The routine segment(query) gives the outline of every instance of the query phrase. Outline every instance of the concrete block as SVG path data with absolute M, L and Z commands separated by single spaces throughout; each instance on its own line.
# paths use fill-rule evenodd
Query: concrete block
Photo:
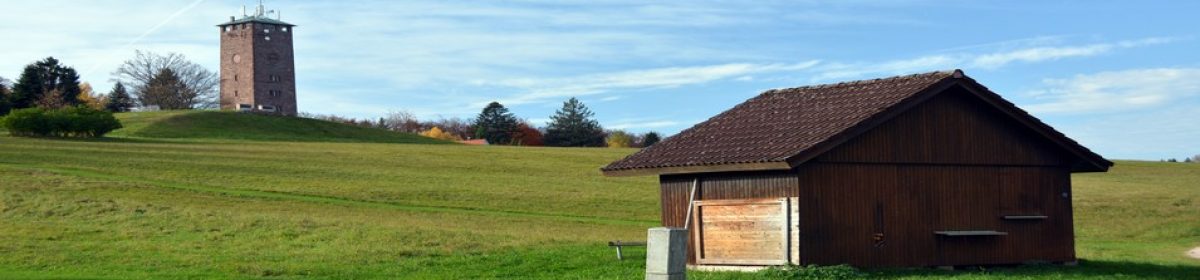
M 648 230 L 647 246 L 646 277 L 647 280 L 674 279 L 686 279 L 686 258 L 687 230 L 680 228 L 673 228 L 657 227 Z

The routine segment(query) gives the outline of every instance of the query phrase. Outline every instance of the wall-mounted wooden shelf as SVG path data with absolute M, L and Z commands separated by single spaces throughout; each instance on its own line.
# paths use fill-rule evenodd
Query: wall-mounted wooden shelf
M 934 232 L 934 234 L 943 236 L 952 237 L 980 236 L 1002 236 L 1008 234 L 1005 232 L 1001 232 L 989 230 L 971 230 L 967 231 L 938 231 Z

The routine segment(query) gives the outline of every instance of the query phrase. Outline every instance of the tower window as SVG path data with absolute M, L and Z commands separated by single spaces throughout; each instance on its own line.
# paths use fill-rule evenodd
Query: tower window
M 275 75 L 271 75 L 270 77 L 270 81 L 272 82 L 276 82 L 280 81 L 280 80 L 279 76 Z
M 265 39 L 265 40 L 270 41 L 271 40 L 270 36 L 266 36 Z
M 237 93 L 239 92 L 235 90 L 234 92 L 234 96 L 236 97 L 240 94 Z
M 264 29 L 263 31 L 264 33 L 268 33 L 269 34 L 271 30 L 269 29 Z
M 282 27 L 281 30 L 283 32 L 288 32 L 289 30 L 289 28 L 285 26 L 286 27 Z
M 235 74 L 234 77 L 234 81 L 238 81 L 239 80 L 238 75 Z

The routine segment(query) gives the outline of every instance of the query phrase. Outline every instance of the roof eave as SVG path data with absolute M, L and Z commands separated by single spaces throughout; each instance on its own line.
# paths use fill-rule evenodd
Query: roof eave
M 726 172 L 749 171 L 789 170 L 793 167 L 785 162 L 760 162 L 755 163 L 720 164 L 710 165 L 681 166 L 625 169 L 601 169 L 603 175 L 609 177 L 652 176 L 661 175 L 684 174 L 707 173 Z
M 295 27 L 297 25 L 284 22 L 280 21 L 273 21 L 275 20 L 269 21 L 264 20 L 242 19 L 224 23 L 216 25 L 217 27 L 221 27 L 238 24 L 247 23 L 261 23 L 279 25 L 290 27 Z

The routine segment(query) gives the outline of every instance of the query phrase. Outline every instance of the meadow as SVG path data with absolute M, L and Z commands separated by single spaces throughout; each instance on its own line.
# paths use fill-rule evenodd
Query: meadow
M 635 151 L 631 149 L 509 147 L 456 145 L 409 135 L 308 120 L 282 120 L 271 117 L 209 112 L 202 118 L 189 113 L 120 114 L 126 127 L 101 140 L 65 140 L 0 137 L 0 279 L 129 279 L 133 278 L 296 279 L 406 278 L 411 279 L 641 279 L 645 251 L 634 248 L 619 262 L 605 241 L 644 239 L 645 229 L 658 223 L 658 194 L 654 177 L 603 178 L 597 168 Z M 1108 279 L 1187 279 L 1200 277 L 1200 260 L 1186 258 L 1185 250 L 1200 245 L 1200 164 L 1119 161 L 1110 173 L 1074 174 L 1077 249 L 1080 266 L 1023 266 L 942 271 L 923 269 L 865 271 L 872 278 L 920 279 L 1081 278 Z M 694 279 L 768 279 L 779 274 L 692 272 Z M 257 126 L 243 117 L 266 118 L 272 125 Z

